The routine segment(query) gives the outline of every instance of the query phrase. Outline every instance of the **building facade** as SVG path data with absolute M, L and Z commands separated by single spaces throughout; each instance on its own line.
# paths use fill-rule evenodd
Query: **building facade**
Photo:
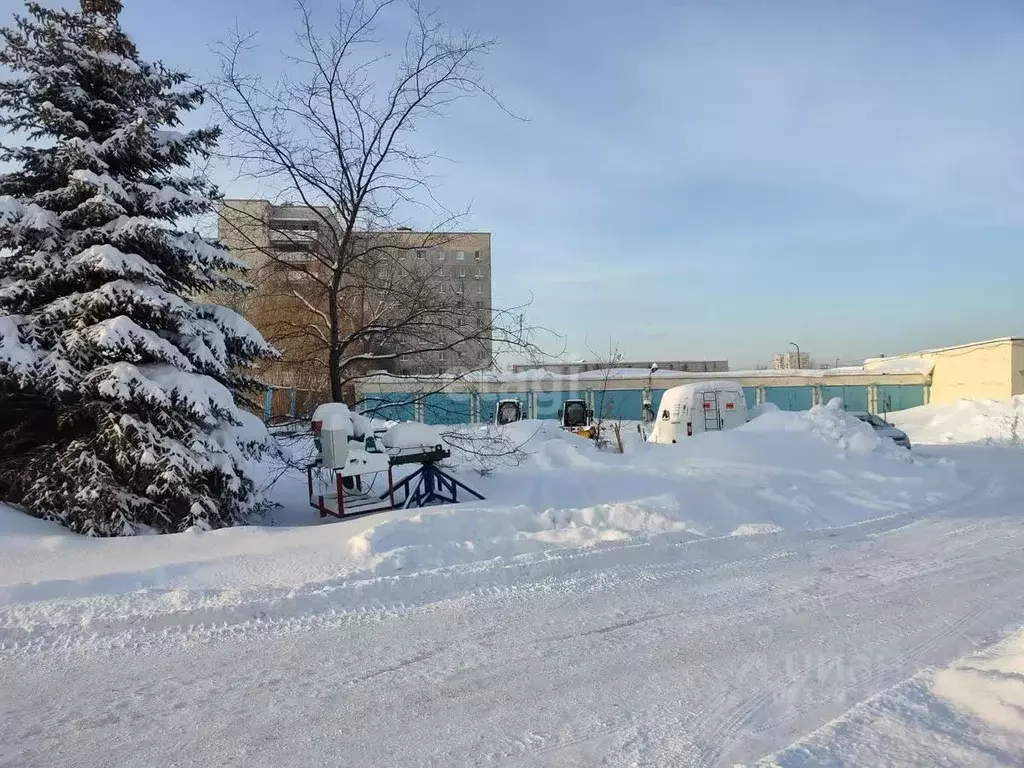
M 223 200 L 218 215 L 218 238 L 236 255 L 246 260 L 254 290 L 244 296 L 217 297 L 244 314 L 281 353 L 281 358 L 259 373 L 272 385 L 322 388 L 327 376 L 332 291 L 336 298 L 338 323 L 343 343 L 342 356 L 351 375 L 381 370 L 396 374 L 437 374 L 489 368 L 493 362 L 491 236 L 483 232 L 418 232 L 407 228 L 354 232 L 346 244 L 341 241 L 342 228 L 331 208 L 300 205 L 275 205 L 266 200 Z M 334 275 L 340 275 L 337 289 L 331 284 Z
M 886 414 L 931 403 L 953 403 L 961 399 L 1005 399 L 1024 394 L 1024 337 L 1002 338 L 867 360 L 863 364 L 823 369 L 799 369 L 730 371 L 727 378 L 742 385 L 748 407 L 769 402 L 782 410 L 798 411 L 839 398 L 847 410 Z M 505 399 L 519 399 L 528 418 L 555 419 L 565 399 L 582 398 L 608 419 L 640 420 L 644 401 L 651 397 L 656 403 L 669 387 L 722 378 L 711 373 L 695 373 L 660 370 L 652 376 L 642 369 L 621 368 L 609 372 L 598 370 L 562 375 L 549 371 L 515 374 L 475 373 L 464 379 L 415 383 L 385 376 L 373 377 L 360 383 L 359 398 L 364 409 L 388 418 L 417 420 L 441 424 L 491 420 L 496 404 Z
M 890 357 L 865 360 L 865 368 L 870 371 L 884 367 L 891 370 L 902 362 L 909 364 L 922 362 L 931 366 L 930 401 L 937 403 L 954 403 L 961 399 L 1008 399 L 1013 396 L 1024 395 L 1024 337 L 1005 337 L 995 339 L 927 350 Z
M 722 374 L 659 371 L 652 376 L 641 369 L 616 369 L 609 373 L 600 370 L 565 376 L 547 372 L 512 374 L 473 374 L 459 379 L 414 381 L 385 376 L 367 378 L 359 383 L 359 401 L 363 410 L 383 418 L 422 421 L 433 424 L 457 424 L 491 420 L 498 402 L 509 399 L 520 400 L 526 418 L 556 419 L 566 399 L 584 399 L 596 413 L 609 420 L 641 420 L 644 402 L 650 398 L 656 405 L 669 387 L 725 378 Z M 748 408 L 768 402 L 782 410 L 798 411 L 839 398 L 847 410 L 884 414 L 929 403 L 931 375 L 927 361 L 896 368 L 884 367 L 870 369 L 866 366 L 831 369 L 729 371 L 726 377 L 742 386 Z
M 544 370 L 561 375 L 572 375 L 607 368 L 608 362 L 592 361 L 581 361 L 573 363 L 565 363 L 559 362 L 512 364 L 513 373 L 518 373 L 534 370 Z M 729 370 L 728 361 L 724 360 L 692 360 L 688 361 L 679 361 L 657 362 L 658 369 L 664 371 L 695 372 L 725 372 Z M 652 363 L 644 361 L 615 361 L 615 368 L 642 369 L 649 369 Z
M 773 370 L 802 370 L 811 368 L 811 362 L 809 353 L 805 352 L 796 353 L 794 352 L 785 352 L 781 353 L 776 353 L 773 357 Z

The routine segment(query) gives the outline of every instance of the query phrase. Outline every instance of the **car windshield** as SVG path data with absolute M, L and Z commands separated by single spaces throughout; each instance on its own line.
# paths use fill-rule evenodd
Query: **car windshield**
M 876 428 L 879 428 L 888 426 L 885 422 L 874 414 L 864 413 L 854 413 L 853 416 L 858 419 Z

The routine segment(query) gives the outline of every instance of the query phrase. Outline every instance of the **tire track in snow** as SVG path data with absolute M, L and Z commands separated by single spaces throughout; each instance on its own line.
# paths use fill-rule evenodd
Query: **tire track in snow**
M 717 766 L 725 749 L 729 746 L 743 727 L 771 702 L 775 695 L 774 688 L 760 688 L 752 695 L 743 699 L 739 705 L 731 709 L 726 718 L 701 742 L 706 742 L 700 753 L 697 764 L 701 766 Z
M 597 580 L 589 572 L 570 578 L 553 576 L 534 582 L 519 581 L 475 588 L 452 597 L 431 596 L 425 602 L 409 601 L 358 603 L 360 584 L 290 590 L 285 595 L 268 598 L 264 593 L 229 603 L 211 601 L 209 605 L 175 611 L 160 610 L 158 597 L 155 606 L 149 595 L 139 593 L 89 600 L 53 601 L 0 611 L 0 655 L 36 653 L 49 649 L 65 652 L 124 649 L 152 642 L 206 642 L 224 635 L 274 632 L 291 633 L 344 625 L 367 625 L 408 613 L 426 613 L 448 604 L 486 600 L 501 603 L 543 594 L 580 598 L 627 583 L 639 585 L 736 568 L 746 568 L 751 563 L 789 557 L 788 552 L 776 553 L 755 560 L 741 559 L 696 568 L 687 563 L 661 563 L 648 566 L 632 565 L 601 571 Z M 150 598 L 151 606 L 139 606 L 139 601 Z M 100 618 L 91 618 L 100 602 Z M 356 605 L 345 605 L 351 592 Z M 61 621 L 49 621 L 56 610 Z M 150 611 L 140 612 L 139 607 L 150 607 Z

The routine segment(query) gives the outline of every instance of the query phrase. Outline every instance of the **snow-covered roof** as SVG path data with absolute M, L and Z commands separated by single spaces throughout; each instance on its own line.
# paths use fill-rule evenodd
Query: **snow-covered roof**
M 899 359 L 908 356 L 927 354 L 933 354 L 967 348 L 985 346 L 994 344 L 1019 341 L 1024 342 L 1024 337 L 1010 336 L 1005 336 L 986 340 L 971 342 L 948 346 L 928 349 L 896 356 L 892 359 Z M 870 364 L 882 360 L 886 360 L 890 358 L 870 358 L 864 362 Z
M 927 375 L 931 373 L 934 367 L 934 361 L 927 359 L 909 357 L 907 358 L 876 358 L 865 361 L 863 369 L 872 374 L 892 375 L 905 374 L 918 374 Z
M 719 372 L 696 372 L 661 370 L 651 373 L 649 369 L 627 368 L 616 368 L 590 371 L 572 374 L 561 374 L 542 369 L 533 369 L 516 373 L 487 371 L 431 376 L 397 376 L 381 372 L 375 377 L 379 383 L 406 381 L 421 383 L 450 381 L 468 384 L 481 383 L 506 384 L 537 382 L 597 382 L 621 380 L 650 380 L 663 386 L 672 381 L 717 380 L 755 378 L 786 378 L 826 379 L 836 377 L 894 375 L 930 375 L 934 364 L 929 360 L 892 358 L 882 360 L 872 366 L 848 366 L 826 369 L 734 370 Z

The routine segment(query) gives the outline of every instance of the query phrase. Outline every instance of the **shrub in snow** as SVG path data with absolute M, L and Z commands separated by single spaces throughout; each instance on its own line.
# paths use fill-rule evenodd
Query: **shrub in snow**
M 3 149 L 0 158 L 14 169 L 0 177 L 0 491 L 0 499 L 20 503 L 38 515 L 92 535 L 128 534 L 148 528 L 166 532 L 239 523 L 261 504 L 245 466 L 270 444 L 261 422 L 235 407 L 255 383 L 244 373 L 256 357 L 272 352 L 258 332 L 231 310 L 194 298 L 211 292 L 244 288 L 231 274 L 245 267 L 218 244 L 174 227 L 177 220 L 210 212 L 216 191 L 204 180 L 183 171 L 196 156 L 207 156 L 218 136 L 217 129 L 178 132 L 178 113 L 196 108 L 203 92 L 185 86 L 187 75 L 142 61 L 119 25 L 120 0 L 82 0 L 82 12 L 50 10 L 29 2 L 28 14 L 3 31 L 0 61 L 13 75 L 0 84 L 0 126 L 29 138 L 23 146 Z

